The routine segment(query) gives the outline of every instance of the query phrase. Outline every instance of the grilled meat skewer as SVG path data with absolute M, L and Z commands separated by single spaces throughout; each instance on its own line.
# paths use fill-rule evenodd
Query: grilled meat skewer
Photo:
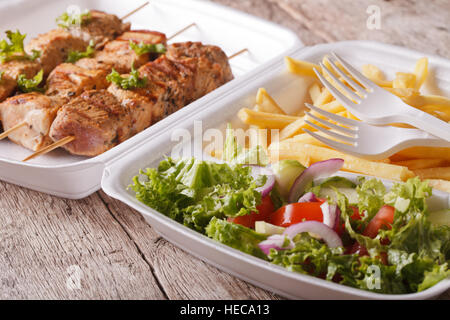
M 113 84 L 106 90 L 98 90 L 88 91 L 61 108 L 52 124 L 50 131 L 50 137 L 55 141 L 71 136 L 75 137 L 75 140 L 63 146 L 66 150 L 75 155 L 96 156 L 108 150 L 143 130 L 149 126 L 231 80 L 233 76 L 226 56 L 220 48 L 213 46 L 206 46 L 199 43 L 188 42 L 168 46 L 168 51 L 166 55 L 144 65 L 139 70 L 140 76 L 146 76 L 148 80 L 145 87 L 131 90 L 124 90 Z
M 42 67 L 46 76 L 58 65 L 65 61 L 70 51 L 84 51 L 89 44 L 91 40 L 95 43 L 96 48 L 99 49 L 103 47 L 105 43 L 114 39 L 123 33 L 130 30 L 130 23 L 124 23 L 116 16 L 99 11 L 91 10 L 89 16 L 83 17 L 81 25 L 67 28 L 69 29 L 60 28 L 53 30 L 39 36 L 31 41 L 24 49 L 30 53 L 35 49 L 41 52 L 38 62 Z
M 0 83 L 0 102 L 12 95 L 17 88 L 17 80 L 19 75 L 23 74 L 29 79 L 33 77 L 43 68 L 46 77 L 58 65 L 65 61 L 70 51 L 84 51 L 92 39 L 99 49 L 108 41 L 129 30 L 131 24 L 123 23 L 117 16 L 98 11 L 90 11 L 89 18 L 85 17 L 79 28 L 72 27 L 67 30 L 62 28 L 54 29 L 31 40 L 29 44 L 25 46 L 25 50 L 29 55 L 35 50 L 40 51 L 40 56 L 36 61 L 26 60 L 13 60 L 0 64 L 0 70 L 3 74 Z
M 135 56 L 135 52 L 129 47 L 129 41 L 137 41 L 151 44 L 161 41 L 165 42 L 165 36 L 161 33 L 145 31 L 129 31 L 121 38 L 107 43 L 104 50 L 110 47 L 116 48 L 120 46 L 122 50 L 104 52 L 99 50 L 93 58 L 82 59 L 87 66 L 100 66 L 100 69 L 86 69 L 76 64 L 62 63 L 52 71 L 47 80 L 47 88 L 46 95 L 35 93 L 24 94 L 9 98 L 0 105 L 0 113 L 5 131 L 25 121 L 27 125 L 20 128 L 9 134 L 9 139 L 14 142 L 34 151 L 38 150 L 48 145 L 52 142 L 48 135 L 52 121 L 56 118 L 56 113 L 62 105 L 66 104 L 87 90 L 100 89 L 106 89 L 109 84 L 106 80 L 106 76 L 112 69 L 118 66 L 127 72 L 131 72 L 131 64 L 125 69 L 125 64 L 129 61 L 129 57 Z M 144 63 L 142 57 L 138 63 Z M 148 54 L 143 57 L 149 59 Z

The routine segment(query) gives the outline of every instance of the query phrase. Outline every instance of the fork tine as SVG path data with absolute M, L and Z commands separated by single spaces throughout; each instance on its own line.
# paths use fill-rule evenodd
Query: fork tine
M 341 132 L 352 136 L 356 134 L 357 132 L 354 130 L 343 127 L 332 123 L 318 117 L 309 112 L 306 112 L 307 115 L 323 125 Z
M 332 140 L 331 140 L 313 132 L 305 128 L 304 131 L 313 137 L 326 145 L 327 145 L 337 150 L 347 151 L 348 152 L 352 152 L 354 148 L 351 146 Z
M 322 69 L 328 76 L 334 80 L 335 84 L 336 84 L 340 87 L 343 92 L 349 96 L 355 101 L 358 103 L 361 103 L 361 98 L 357 95 L 351 90 L 343 83 L 322 63 L 319 64 Z
M 356 121 L 351 119 L 345 118 L 335 114 L 331 113 L 308 103 L 304 104 L 312 110 L 320 114 L 337 122 L 341 124 L 358 128 L 360 124 Z
M 345 141 L 345 142 L 353 144 L 355 143 L 355 138 L 339 134 L 332 131 L 319 126 L 307 120 L 305 120 L 305 124 L 306 123 L 312 127 L 323 133 L 333 137 L 339 140 Z
M 355 90 L 360 94 L 364 96 L 365 98 L 367 95 L 367 91 L 352 79 L 337 66 L 333 60 L 327 57 L 330 64 L 334 70 L 336 72 L 343 78 L 344 78 L 347 83 Z
M 339 56 L 334 52 L 332 52 L 332 54 L 337 61 L 339 61 L 349 74 L 350 74 L 368 89 L 373 91 L 375 86 L 376 86 L 373 82 L 369 80 L 362 74 L 348 63 Z
M 318 70 L 314 68 L 314 71 L 321 82 L 331 93 L 335 98 L 347 108 L 352 109 L 354 109 L 354 102 L 349 99 L 345 96 L 331 84 L 322 75 Z

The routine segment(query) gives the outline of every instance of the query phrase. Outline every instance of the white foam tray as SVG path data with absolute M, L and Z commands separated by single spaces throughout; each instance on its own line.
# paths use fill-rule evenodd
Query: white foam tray
M 101 177 L 105 166 L 126 154 L 131 153 L 141 144 L 151 139 L 152 135 L 164 132 L 169 123 L 175 123 L 200 110 L 222 95 L 239 87 L 245 76 L 265 63 L 284 54 L 289 49 L 301 46 L 300 40 L 292 32 L 266 21 L 206 1 L 184 0 L 151 0 L 149 5 L 128 19 L 134 29 L 147 29 L 161 31 L 169 36 L 193 22 L 198 24 L 170 42 L 193 41 L 201 41 L 206 44 L 218 45 L 229 55 L 247 47 L 250 51 L 230 61 L 232 66 L 236 79 L 196 102 L 174 114 L 129 140 L 98 157 L 90 158 L 72 156 L 61 149 L 26 163 L 20 162 L 31 152 L 6 140 L 0 141 L 0 180 L 5 181 L 43 192 L 67 198 L 77 199 L 85 197 L 99 189 Z M 81 9 L 96 9 L 116 14 L 120 17 L 143 4 L 146 0 L 27 0 L 11 1 L 0 1 L 0 36 L 4 37 L 4 31 L 18 29 L 30 39 L 55 27 L 55 19 L 70 6 L 76 5 Z
M 168 240 L 199 258 L 251 283 L 290 298 L 335 299 L 428 299 L 437 296 L 450 288 L 450 280 L 444 280 L 437 285 L 423 292 L 405 295 L 383 295 L 347 287 L 309 276 L 290 272 L 281 267 L 269 263 L 223 245 L 183 226 L 139 202 L 127 187 L 141 168 L 154 167 L 163 159 L 164 155 L 170 155 L 173 148 L 178 142 L 171 140 L 171 134 L 180 129 L 186 129 L 194 136 L 194 120 L 202 121 L 204 130 L 211 128 L 223 128 L 227 122 L 236 122 L 236 113 L 240 108 L 254 106 L 256 90 L 260 87 L 264 87 L 280 102 L 281 106 L 292 111 L 301 106 L 307 85 L 285 70 L 283 59 L 279 59 L 247 77 L 241 83 L 239 90 L 224 90 L 219 98 L 206 102 L 202 111 L 186 119 L 171 123 L 164 131 L 153 135 L 152 139 L 106 168 L 102 182 L 102 188 L 106 193 L 139 211 L 153 228 Z M 376 43 L 355 41 L 328 44 L 295 50 L 289 54 L 295 58 L 316 62 L 320 61 L 324 54 L 334 51 L 358 67 L 368 62 L 381 67 L 391 78 L 399 70 L 411 70 L 416 60 L 424 55 L 420 53 L 397 47 Z M 425 84 L 426 91 L 441 94 L 450 95 L 450 62 L 439 57 L 430 57 L 430 62 L 433 80 Z M 450 194 L 436 191 L 429 204 L 431 210 L 449 208 Z M 192 150 L 197 154 L 202 155 L 202 147 L 200 143 L 197 150 Z M 356 177 L 352 174 L 341 173 L 347 177 Z M 392 182 L 384 181 L 388 188 Z

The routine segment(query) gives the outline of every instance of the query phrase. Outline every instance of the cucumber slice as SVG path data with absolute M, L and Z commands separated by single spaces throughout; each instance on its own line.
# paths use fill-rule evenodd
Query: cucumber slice
M 258 233 L 263 234 L 268 236 L 278 234 L 283 234 L 283 233 L 285 230 L 285 228 L 273 225 L 263 221 L 258 221 L 256 222 L 255 223 L 255 231 Z
M 319 197 L 322 198 L 328 198 L 333 201 L 337 201 L 335 200 L 337 199 L 335 189 L 346 196 L 349 202 L 349 204 L 357 204 L 358 202 L 358 195 L 356 189 L 352 188 L 339 187 L 334 189 L 332 188 L 327 187 L 325 188 L 321 188 L 319 193 Z

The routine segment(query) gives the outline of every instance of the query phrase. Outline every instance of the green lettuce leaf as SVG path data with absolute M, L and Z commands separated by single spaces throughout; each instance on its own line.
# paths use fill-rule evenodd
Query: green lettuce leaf
M 74 63 L 84 58 L 89 58 L 93 56 L 95 52 L 95 47 L 94 42 L 95 41 L 91 40 L 88 46 L 84 52 L 76 51 L 70 51 L 68 57 L 66 61 L 68 63 Z
M 269 161 L 267 154 L 264 149 L 259 145 L 249 149 L 243 149 L 237 142 L 237 140 L 234 134 L 234 130 L 232 129 L 231 124 L 228 124 L 226 131 L 226 138 L 222 157 L 224 161 L 230 164 L 255 165 L 264 166 L 268 165 Z
M 25 52 L 24 45 L 24 39 L 26 38 L 26 34 L 21 34 L 20 31 L 13 32 L 8 30 L 6 31 L 7 39 L 10 41 L 5 40 L 0 40 L 0 63 L 4 63 L 13 60 L 29 60 L 33 61 L 40 57 L 41 52 L 36 50 L 32 50 L 32 54 L 30 55 Z
M 107 81 L 108 81 L 115 84 L 121 88 L 125 90 L 131 90 L 137 88 L 142 88 L 146 86 L 148 81 L 148 77 L 141 78 L 138 70 L 134 69 L 134 66 L 132 66 L 132 71 L 131 71 L 129 76 L 127 77 L 123 77 L 114 69 L 112 69 L 112 72 L 106 77 Z
M 251 174 L 251 168 L 239 165 L 229 166 L 231 165 L 198 160 L 193 158 L 189 159 L 174 160 L 169 158 L 161 162 L 158 169 L 149 169 L 133 179 L 134 184 L 130 187 L 136 192 L 136 197 L 144 203 L 193 229 L 203 233 L 210 220 L 214 217 L 221 218 L 242 216 L 258 211 L 256 207 L 262 202 L 261 195 L 256 189 L 264 184 L 266 176 L 255 181 Z
M 253 230 L 240 225 L 229 222 L 213 217 L 206 228 L 206 235 L 211 238 L 219 242 L 246 253 L 263 259 L 267 259 L 266 255 L 262 251 L 258 246 L 259 243 L 266 240 L 267 236 L 257 233 Z
M 142 42 L 138 44 L 134 43 L 131 39 L 129 45 L 132 50 L 139 56 L 148 53 L 157 53 L 162 54 L 166 53 L 167 50 L 164 44 L 161 43 L 157 44 L 146 44 Z
M 42 84 L 44 73 L 42 68 L 41 71 L 32 78 L 27 80 L 26 76 L 22 74 L 18 76 L 17 83 L 18 87 L 20 91 L 24 93 L 37 92 L 44 92 L 45 90 L 44 88 L 40 87 L 41 82 Z

